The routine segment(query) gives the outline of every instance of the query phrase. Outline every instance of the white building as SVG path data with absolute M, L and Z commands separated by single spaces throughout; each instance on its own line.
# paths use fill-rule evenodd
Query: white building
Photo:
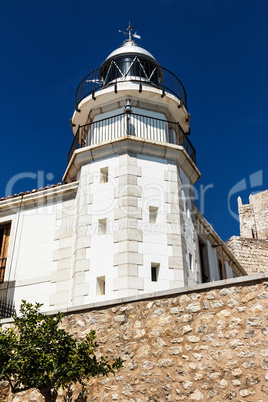
M 188 137 L 190 116 L 187 111 L 186 93 L 179 79 L 159 65 L 153 56 L 134 42 L 131 35 L 122 46 L 111 53 L 99 69 L 88 75 L 79 85 L 76 95 L 76 107 L 72 119 L 74 138 L 62 184 L 0 199 L 0 299 L 13 301 L 17 309 L 22 299 L 44 303 L 43 310 L 53 310 L 170 289 L 247 274 L 195 207 L 193 197 L 193 185 L 200 177 L 195 158 L 195 151 Z

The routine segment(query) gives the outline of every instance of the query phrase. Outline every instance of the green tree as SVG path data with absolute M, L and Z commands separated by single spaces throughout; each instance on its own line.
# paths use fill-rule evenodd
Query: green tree
M 46 402 L 56 400 L 58 388 L 68 389 L 73 384 L 79 382 L 83 385 L 83 380 L 100 375 L 106 376 L 123 366 L 122 359 L 116 358 L 112 363 L 105 357 L 97 358 L 95 353 L 98 346 L 96 339 L 95 330 L 88 333 L 85 339 L 76 339 L 70 334 L 59 326 L 63 317 L 61 312 L 54 315 L 46 315 L 40 312 L 41 304 L 37 303 L 33 304 L 22 301 L 20 308 L 20 315 L 14 317 L 14 327 L 5 329 L 0 328 L 0 381 L 7 380 L 14 394 L 35 387 L 44 397 Z

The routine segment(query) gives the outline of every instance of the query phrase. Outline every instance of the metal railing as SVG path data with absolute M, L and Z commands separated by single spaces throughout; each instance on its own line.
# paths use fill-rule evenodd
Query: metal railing
M 4 275 L 6 264 L 6 258 L 0 258 L 0 283 L 3 283 L 4 279 Z
M 14 305 L 12 301 L 8 301 L 4 299 L 0 299 L 0 319 L 9 318 L 16 314 L 15 306 Z
M 122 113 L 117 115 L 80 126 L 78 128 L 68 155 L 68 162 L 69 162 L 75 150 L 83 147 L 100 143 L 128 135 L 135 137 L 166 143 L 183 146 L 189 156 L 196 165 L 196 151 L 192 144 L 182 129 L 179 123 L 169 121 L 132 113 Z
M 124 61 L 119 61 L 113 60 L 105 65 L 89 74 L 82 80 L 77 89 L 75 100 L 75 106 L 76 110 L 79 110 L 78 105 L 84 98 L 92 94 L 93 98 L 94 98 L 96 92 L 110 85 L 115 85 L 115 93 L 117 90 L 117 83 L 124 81 L 134 81 L 140 84 L 139 90 L 142 91 L 142 86 L 144 83 L 152 85 L 162 90 L 162 94 L 164 97 L 166 91 L 174 95 L 182 101 L 187 109 L 187 103 L 186 92 L 182 83 L 172 72 L 156 64 L 142 60 Z

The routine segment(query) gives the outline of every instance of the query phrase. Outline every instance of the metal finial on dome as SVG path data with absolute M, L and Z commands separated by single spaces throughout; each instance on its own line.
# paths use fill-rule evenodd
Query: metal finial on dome
M 131 24 L 129 21 L 129 25 L 128 28 L 125 29 L 129 32 L 126 32 L 119 30 L 119 32 L 125 34 L 123 35 L 128 36 L 128 41 L 132 41 L 132 37 L 139 39 L 141 39 L 141 36 L 136 34 L 138 33 L 136 32 L 133 34 L 130 32 L 133 31 L 133 27 L 132 29 Z

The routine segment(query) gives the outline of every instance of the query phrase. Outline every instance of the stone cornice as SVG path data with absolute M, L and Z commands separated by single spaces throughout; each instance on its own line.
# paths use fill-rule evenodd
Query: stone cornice
M 128 152 L 145 155 L 158 158 L 175 160 L 187 176 L 193 185 L 201 177 L 200 173 L 196 166 L 182 146 L 160 142 L 131 136 L 130 134 L 122 137 L 110 140 L 99 144 L 93 145 L 79 149 L 74 152 L 63 177 L 63 181 L 69 182 L 75 179 L 82 165 L 90 162 L 111 156 Z

